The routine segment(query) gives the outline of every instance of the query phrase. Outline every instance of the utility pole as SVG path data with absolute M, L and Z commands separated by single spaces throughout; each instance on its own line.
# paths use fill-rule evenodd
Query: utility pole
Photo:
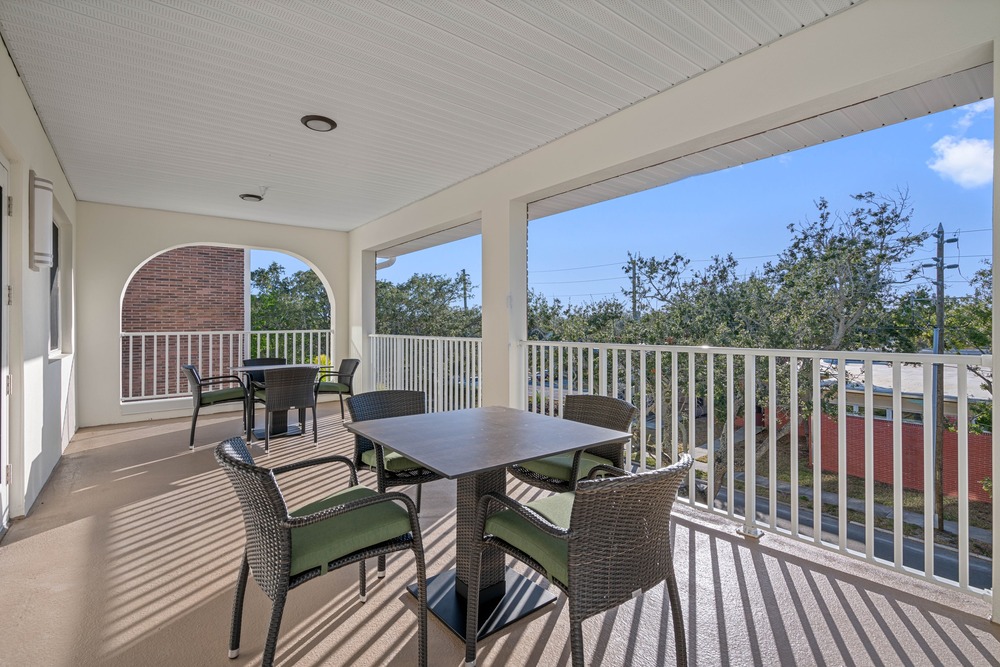
M 463 310 L 466 311 L 468 310 L 467 306 L 468 288 L 468 278 L 466 270 L 463 268 L 461 272 L 461 276 L 463 295 Z
M 635 258 L 631 258 L 631 264 L 632 296 L 632 317 L 633 321 L 638 321 L 638 316 L 637 284 L 638 282 L 637 273 L 637 264 Z
M 932 388 L 933 400 L 933 424 L 935 455 L 935 510 L 937 517 L 937 530 L 944 531 L 944 506 L 943 469 L 944 461 L 943 448 L 945 427 L 944 408 L 944 365 L 937 362 L 934 366 L 935 381 Z M 955 238 L 945 240 L 944 226 L 940 223 L 934 235 L 936 242 L 936 254 L 933 263 L 923 265 L 936 267 L 936 321 L 933 334 L 933 354 L 940 355 L 944 353 L 944 326 L 945 322 L 944 297 L 944 269 L 957 268 L 958 264 L 944 265 L 944 249 L 945 243 L 957 242 Z

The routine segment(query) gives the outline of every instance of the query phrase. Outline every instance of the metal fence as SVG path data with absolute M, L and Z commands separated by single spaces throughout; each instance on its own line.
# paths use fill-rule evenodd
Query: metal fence
M 195 365 L 203 377 L 232 374 L 231 368 L 240 365 L 244 359 L 266 357 L 283 357 L 290 363 L 319 363 L 323 365 L 333 364 L 333 332 L 318 330 L 289 330 L 283 331 L 149 332 L 121 333 L 121 401 L 126 402 L 161 399 L 189 395 L 189 389 L 181 366 L 187 364 Z
M 445 338 L 418 336 L 373 335 L 371 339 L 371 371 L 375 389 L 407 389 L 424 391 L 428 399 L 428 410 L 434 412 L 476 407 L 483 405 L 479 382 L 481 363 L 482 340 L 477 338 Z
M 983 595 L 991 588 L 992 552 L 1000 541 L 990 531 L 993 505 L 982 485 L 990 471 L 992 437 L 976 417 L 990 414 L 991 396 L 980 390 L 979 375 L 991 376 L 990 356 L 908 354 L 535 342 L 520 343 L 526 375 L 526 409 L 554 415 L 567 393 L 593 393 L 621 397 L 641 408 L 629 457 L 637 470 L 666 465 L 684 450 L 697 459 L 679 501 L 741 521 L 744 533 L 774 532 L 928 580 Z M 947 380 L 939 478 L 936 474 L 935 379 L 938 366 Z M 938 487 L 945 490 L 945 530 L 936 530 L 935 492 Z M 970 397 L 970 391 L 987 394 L 986 398 Z

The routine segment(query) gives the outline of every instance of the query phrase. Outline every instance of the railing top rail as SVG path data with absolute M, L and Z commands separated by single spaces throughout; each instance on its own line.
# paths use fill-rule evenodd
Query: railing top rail
M 904 363 L 926 363 L 961 364 L 992 367 L 992 355 L 948 354 L 901 353 L 870 351 L 806 350 L 695 346 L 628 344 L 555 341 L 522 341 L 519 346 L 535 345 L 574 348 L 584 347 L 600 350 L 620 350 L 677 352 L 701 354 L 729 354 L 782 357 L 793 357 L 811 359 L 834 359 L 840 361 L 854 360 L 865 361 L 894 361 Z
M 372 334 L 371 339 L 404 339 L 427 340 L 465 341 L 471 341 L 482 342 L 482 337 L 458 337 L 410 335 L 376 334 Z
M 333 333 L 333 330 L 323 329 L 307 329 L 303 330 L 207 330 L 187 331 L 145 331 L 121 332 L 119 336 L 126 337 L 130 336 L 169 335 L 189 335 L 193 336 L 206 335 L 241 335 L 248 334 L 252 335 L 259 334 L 288 334 Z

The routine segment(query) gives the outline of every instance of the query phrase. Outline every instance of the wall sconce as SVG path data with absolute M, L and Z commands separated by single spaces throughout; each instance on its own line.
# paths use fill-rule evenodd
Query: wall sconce
M 28 263 L 31 270 L 37 271 L 44 266 L 52 266 L 53 260 L 52 235 L 53 215 L 53 183 L 49 180 L 35 176 L 33 169 L 29 174 L 29 254 Z

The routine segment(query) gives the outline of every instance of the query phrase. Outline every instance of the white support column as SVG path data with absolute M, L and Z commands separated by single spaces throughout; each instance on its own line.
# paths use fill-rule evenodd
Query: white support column
M 522 407 L 526 385 L 517 342 L 527 336 L 527 211 L 526 204 L 505 201 L 492 204 L 482 210 L 482 268 L 483 272 L 482 303 L 483 353 L 481 385 L 483 389 L 483 404 Z
M 994 359 L 993 368 L 1000 348 L 1000 307 L 995 296 L 1000 293 L 1000 276 L 998 272 L 997 260 L 1000 255 L 1000 231 L 998 225 L 997 213 L 1000 208 L 1000 191 L 996 177 L 1000 170 L 1000 155 L 994 149 L 993 209 L 992 276 L 993 302 L 991 351 Z M 994 482 L 992 521 L 993 554 L 1000 553 L 1000 496 L 994 486 L 1000 478 L 1000 432 L 994 427 L 992 435 L 992 469 L 991 478 Z M 992 609 L 991 620 L 996 624 L 1000 624 L 1000 569 L 995 563 L 992 572 Z M 994 97 L 1000 90 L 1000 68 L 995 67 L 1000 58 L 1000 34 L 994 41 L 994 76 L 993 85 Z M 994 425 L 1000 423 L 1000 407 L 994 395 L 992 410 L 992 420 Z M 994 137 L 1000 136 L 1000 121 L 994 113 Z
M 355 391 L 368 391 L 375 388 L 372 370 L 371 337 L 375 332 L 376 320 L 376 252 L 367 250 L 361 252 L 360 273 L 361 282 L 359 295 L 352 287 L 352 295 L 360 299 L 360 321 L 352 322 L 351 341 L 351 355 L 361 360 L 360 368 L 361 387 Z

